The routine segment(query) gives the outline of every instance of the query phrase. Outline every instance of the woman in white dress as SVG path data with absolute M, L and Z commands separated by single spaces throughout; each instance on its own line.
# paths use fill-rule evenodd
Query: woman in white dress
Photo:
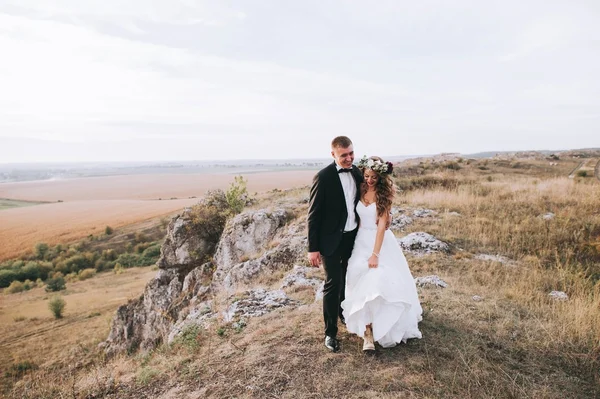
M 375 350 L 375 341 L 385 348 L 394 346 L 411 338 L 421 338 L 421 333 L 418 328 L 418 322 L 422 320 L 422 311 L 415 284 L 404 255 L 393 233 L 387 229 L 394 193 L 393 184 L 389 175 L 392 171 L 392 164 L 383 162 L 379 157 L 363 158 L 357 166 L 363 171 L 364 179 L 361 189 L 361 199 L 357 205 L 356 210 L 361 219 L 352 254 L 349 260 L 346 278 L 345 299 L 341 305 L 348 331 L 364 338 L 363 350 L 370 352 Z

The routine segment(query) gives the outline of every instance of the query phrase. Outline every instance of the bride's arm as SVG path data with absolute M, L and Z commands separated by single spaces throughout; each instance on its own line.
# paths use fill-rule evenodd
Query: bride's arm
M 368 260 L 368 264 L 369 268 L 377 268 L 379 261 L 379 255 L 382 245 L 384 237 L 385 232 L 387 228 L 389 219 L 389 215 L 386 214 L 378 219 L 377 224 L 377 230 L 375 243 L 373 252 Z

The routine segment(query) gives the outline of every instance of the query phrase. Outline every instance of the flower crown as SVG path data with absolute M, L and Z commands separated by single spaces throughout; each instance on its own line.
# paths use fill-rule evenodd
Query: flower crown
M 393 170 L 393 164 L 390 162 L 383 162 L 378 160 L 370 159 L 365 154 L 359 162 L 357 166 L 360 169 L 370 169 L 381 175 L 387 174 L 391 174 Z

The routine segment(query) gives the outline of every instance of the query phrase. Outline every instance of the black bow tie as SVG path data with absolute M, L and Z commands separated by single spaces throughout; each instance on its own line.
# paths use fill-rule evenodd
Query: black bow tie
M 351 172 L 352 170 L 352 168 L 342 168 L 338 170 L 338 173 L 342 173 Z

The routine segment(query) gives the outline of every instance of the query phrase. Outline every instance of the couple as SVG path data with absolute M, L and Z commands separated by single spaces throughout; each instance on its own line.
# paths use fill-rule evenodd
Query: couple
M 322 262 L 326 276 L 324 289 L 323 308 L 325 327 L 325 347 L 334 352 L 339 352 L 340 344 L 336 337 L 338 316 L 349 332 L 364 338 L 363 350 L 367 352 L 375 351 L 375 340 L 383 347 L 391 347 L 410 338 L 422 338 L 418 326 L 422 312 L 414 281 L 405 258 L 393 233 L 387 229 L 390 223 L 390 214 L 394 193 L 394 188 L 390 176 L 392 164 L 383 162 L 379 157 L 363 158 L 357 166 L 353 165 L 354 157 L 353 144 L 348 137 L 340 136 L 333 139 L 331 145 L 334 162 L 320 171 L 315 175 L 311 189 L 308 216 L 308 227 L 309 263 L 317 268 Z

